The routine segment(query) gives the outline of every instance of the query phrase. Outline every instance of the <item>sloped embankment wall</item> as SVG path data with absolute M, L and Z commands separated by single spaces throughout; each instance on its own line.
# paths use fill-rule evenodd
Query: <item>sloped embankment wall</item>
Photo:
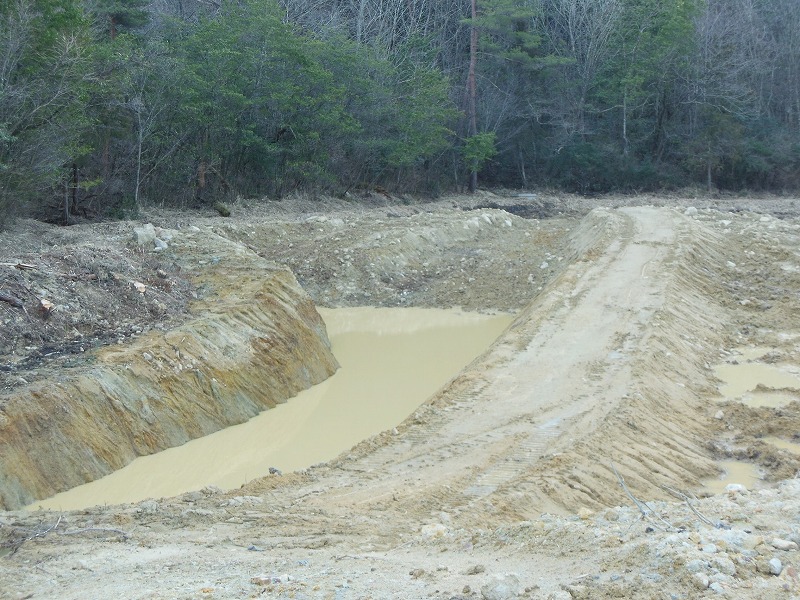
M 312 302 L 289 271 L 275 267 L 240 245 L 208 232 L 177 234 L 168 251 L 195 283 L 201 297 L 193 305 L 190 318 L 181 326 L 165 332 L 152 332 L 128 344 L 107 347 L 96 352 L 84 366 L 66 370 L 0 398 L 0 508 L 13 509 L 98 478 L 124 466 L 138 456 L 153 453 L 246 420 L 330 376 L 337 368 L 322 321 Z

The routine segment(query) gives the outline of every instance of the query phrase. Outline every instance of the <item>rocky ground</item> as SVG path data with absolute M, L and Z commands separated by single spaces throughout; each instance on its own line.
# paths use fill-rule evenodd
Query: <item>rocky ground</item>
M 299 473 L 263 478 L 235 491 L 208 489 L 174 498 L 60 514 L 18 511 L 0 514 L 0 597 L 7 598 L 533 598 L 799 598 L 800 489 L 798 457 L 763 440 L 769 435 L 792 441 L 800 430 L 800 403 L 774 408 L 751 408 L 719 398 L 712 366 L 736 359 L 737 347 L 765 346 L 770 363 L 795 368 L 800 360 L 796 315 L 800 304 L 800 222 L 797 202 L 790 198 L 585 198 L 489 193 L 419 204 L 375 198 L 359 202 L 288 200 L 278 203 L 240 203 L 230 219 L 153 210 L 145 219 L 166 230 L 198 229 L 222 235 L 277 263 L 288 266 L 319 305 L 456 306 L 477 310 L 523 310 L 514 327 L 486 356 L 392 432 L 364 442 L 334 462 Z M 85 225 L 63 229 L 27 222 L 0 240 L 0 291 L 16 301 L 0 301 L 2 385 L 10 389 L 78 360 L 92 348 L 179 323 L 198 293 L 169 259 L 169 251 L 136 244 L 131 223 Z M 702 479 L 716 475 L 715 459 L 744 458 L 762 470 L 758 490 L 734 486 L 723 494 L 702 497 Z M 136 281 L 155 291 L 142 295 Z

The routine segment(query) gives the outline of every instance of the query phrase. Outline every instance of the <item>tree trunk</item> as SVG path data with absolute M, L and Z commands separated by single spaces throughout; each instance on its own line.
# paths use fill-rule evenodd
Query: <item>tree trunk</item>
M 67 226 L 70 224 L 70 195 L 69 191 L 70 185 L 70 181 L 68 177 L 64 183 L 64 225 Z
M 477 134 L 476 96 L 477 96 L 476 85 L 476 74 L 478 43 L 478 30 L 475 24 L 477 17 L 477 0 L 471 0 L 471 16 L 472 20 L 470 32 L 470 58 L 468 76 L 468 108 L 469 128 L 468 135 L 473 136 Z M 477 187 L 477 170 L 471 167 L 469 182 L 469 192 L 472 193 L 476 191 Z
M 622 126 L 623 148 L 623 155 L 628 157 L 629 149 L 629 143 L 627 131 L 627 123 L 628 119 L 627 108 L 627 91 L 623 95 L 623 121 Z
M 72 163 L 72 168 L 71 198 L 72 208 L 73 211 L 77 212 L 78 203 L 77 198 L 78 182 L 79 184 L 78 168 L 76 163 Z
M 143 131 L 141 111 L 142 111 L 141 100 L 139 99 L 139 101 L 136 106 L 137 128 L 137 156 L 136 169 L 135 192 L 135 206 L 137 211 L 141 211 L 140 197 L 141 175 L 142 159 L 143 137 Z

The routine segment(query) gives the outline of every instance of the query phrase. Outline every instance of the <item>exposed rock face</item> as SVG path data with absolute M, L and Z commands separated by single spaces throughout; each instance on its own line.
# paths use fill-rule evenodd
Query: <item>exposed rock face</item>
M 0 507 L 11 510 L 113 472 L 139 456 L 156 452 L 244 421 L 330 376 L 337 368 L 322 321 L 310 299 L 289 271 L 277 267 L 236 243 L 204 231 L 175 235 L 167 252 L 196 285 L 200 297 L 192 307 L 190 320 L 166 332 L 151 332 L 130 343 L 100 349 L 82 366 L 63 370 L 61 375 L 18 388 L 0 399 Z

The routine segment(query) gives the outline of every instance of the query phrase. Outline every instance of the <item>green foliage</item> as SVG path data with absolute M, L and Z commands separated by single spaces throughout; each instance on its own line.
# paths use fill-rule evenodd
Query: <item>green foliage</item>
M 684 164 L 688 171 L 692 173 L 699 179 L 706 178 L 706 183 L 709 188 L 713 187 L 715 178 L 726 166 L 739 161 L 743 148 L 743 129 L 741 123 L 730 115 L 713 109 L 701 110 L 701 119 L 702 125 L 697 133 L 686 141 L 684 153 Z
M 656 154 L 663 150 L 662 144 L 667 128 L 671 126 L 670 116 L 676 114 L 674 92 L 677 81 L 687 80 L 691 56 L 695 50 L 694 21 L 704 0 L 623 0 L 623 11 L 613 39 L 618 51 L 603 67 L 599 76 L 597 98 L 600 102 L 625 107 L 635 143 L 645 145 L 651 153 Z
M 479 0 L 476 19 L 462 19 L 469 5 L 398 3 L 392 21 L 380 20 L 380 4 L 368 5 L 358 24 L 344 22 L 353 3 L 337 5 L 337 20 L 324 19 L 324 9 L 307 14 L 272 0 L 236 0 L 187 10 L 185 20 L 170 20 L 166 12 L 185 14 L 173 4 L 134 0 L 14 0 L 0 4 L 0 222 L 32 205 L 43 216 L 82 208 L 92 215 L 127 215 L 148 201 L 173 204 L 214 203 L 233 196 L 282 195 L 297 189 L 341 194 L 353 187 L 436 190 L 459 184 L 469 171 L 496 185 L 551 184 L 586 193 L 614 190 L 639 190 L 702 182 L 721 188 L 783 189 L 800 186 L 800 123 L 795 26 L 800 15 L 789 0 L 763 0 L 739 10 L 738 0 Z M 478 37 L 475 125 L 454 107 L 472 106 L 464 89 L 470 62 L 470 32 L 474 26 Z M 302 28 L 286 15 L 302 17 Z
M 496 134 L 493 132 L 484 132 L 473 135 L 466 139 L 462 150 L 462 154 L 466 167 L 469 172 L 479 172 L 489 160 L 490 160 L 497 154 L 497 150 L 495 146 L 496 140 Z
M 231 217 L 231 211 L 227 204 L 220 202 L 216 202 L 213 206 L 214 210 L 222 217 Z
M 188 149 L 193 148 L 195 162 L 212 166 L 219 178 L 247 193 L 267 192 L 279 195 L 300 185 L 319 168 L 324 173 L 328 150 L 324 141 L 329 137 L 337 138 L 355 129 L 356 125 L 344 110 L 344 89 L 317 58 L 321 53 L 318 41 L 301 37 L 285 24 L 275 4 L 261 0 L 251 0 L 237 5 L 230 5 L 218 18 L 206 20 L 185 33 L 178 46 L 178 56 L 183 66 L 180 78 L 181 127 L 194 132 Z M 256 172 L 269 175 L 254 187 Z
M 119 33 L 132 31 L 147 24 L 149 20 L 149 15 L 146 9 L 148 0 L 94 0 L 89 4 L 89 9 L 96 21 L 100 30 L 106 35 L 113 38 Z
M 621 155 L 613 145 L 584 142 L 579 141 L 563 148 L 547 162 L 546 169 L 548 183 L 567 190 L 583 194 L 593 194 L 611 191 L 628 192 L 639 192 L 674 186 L 679 182 L 677 175 L 664 168 L 660 169 L 650 160 Z
M 91 84 L 88 74 L 90 70 L 88 22 L 77 0 L 21 0 L 3 6 L 0 10 L 0 111 L 0 163 L 4 172 L 0 182 L 0 221 L 25 212 L 30 203 L 43 197 L 50 201 L 55 188 L 66 178 L 66 164 L 88 151 L 81 137 L 92 124 L 84 112 Z
M 448 82 L 435 70 L 404 61 L 395 63 L 380 59 L 353 42 L 337 37 L 325 40 L 300 34 L 283 21 L 283 15 L 271 1 L 253 0 L 229 8 L 221 15 L 184 28 L 174 43 L 179 64 L 180 129 L 188 134 L 180 158 L 185 163 L 183 180 L 193 177 L 187 172 L 203 167 L 209 175 L 198 189 L 200 196 L 234 190 L 238 193 L 280 195 L 297 188 L 335 188 L 340 180 L 347 188 L 358 180 L 375 180 L 396 169 L 412 166 L 446 146 L 449 134 L 448 121 L 455 115 L 448 97 Z
M 532 29 L 532 17 L 536 14 L 531 3 L 515 0 L 480 0 L 479 5 L 479 14 L 475 20 L 469 19 L 465 22 L 478 27 L 480 34 L 480 46 L 482 54 L 504 61 L 509 61 L 523 68 L 537 67 L 540 58 L 537 53 L 542 41 L 541 35 Z

